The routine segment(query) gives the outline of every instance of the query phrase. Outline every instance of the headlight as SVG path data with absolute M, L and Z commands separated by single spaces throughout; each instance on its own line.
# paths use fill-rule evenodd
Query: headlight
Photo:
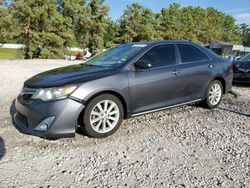
M 39 89 L 32 95 L 31 99 L 40 99 L 44 101 L 52 100 L 61 99 L 65 98 L 77 88 L 77 86 L 66 86 L 64 87 L 47 88 Z

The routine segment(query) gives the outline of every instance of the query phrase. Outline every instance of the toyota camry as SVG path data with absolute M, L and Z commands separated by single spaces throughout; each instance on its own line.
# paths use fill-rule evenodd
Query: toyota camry
M 17 111 L 14 116 L 14 120 L 16 125 L 21 131 L 25 133 L 47 138 L 56 138 L 73 136 L 78 128 L 82 129 L 87 136 L 99 138 L 108 136 L 114 133 L 119 127 L 124 119 L 144 114 L 192 103 L 202 103 L 208 108 L 212 109 L 219 105 L 223 95 L 231 89 L 233 76 L 232 63 L 228 60 L 223 59 L 204 47 L 189 41 L 159 41 L 157 42 L 144 42 L 123 44 L 95 56 L 84 63 L 68 66 L 47 71 L 36 75 L 24 82 L 23 88 L 15 101 Z

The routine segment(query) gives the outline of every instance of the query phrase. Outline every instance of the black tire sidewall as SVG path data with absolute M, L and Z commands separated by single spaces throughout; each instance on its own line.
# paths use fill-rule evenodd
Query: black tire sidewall
M 215 80 L 210 83 L 206 93 L 206 98 L 205 102 L 207 107 L 211 109 L 215 108 L 219 106 L 222 99 L 223 93 L 223 87 L 220 81 L 219 80 Z M 209 92 L 211 88 L 214 84 L 219 84 L 221 88 L 221 93 L 222 91 L 220 100 L 216 105 L 212 105 L 209 100 Z
M 83 130 L 88 136 L 96 138 L 101 138 L 109 136 L 116 132 L 117 130 L 120 126 L 122 122 L 124 114 L 124 111 L 123 106 L 121 102 L 116 96 L 109 94 L 103 94 L 98 96 L 97 96 L 94 98 L 88 103 L 87 104 L 83 114 L 83 123 L 82 128 Z M 120 113 L 119 119 L 115 127 L 110 131 L 106 133 L 99 133 L 95 131 L 92 127 L 90 123 L 90 115 L 92 110 L 96 104 L 103 100 L 110 100 L 116 103 L 119 109 L 119 113 Z

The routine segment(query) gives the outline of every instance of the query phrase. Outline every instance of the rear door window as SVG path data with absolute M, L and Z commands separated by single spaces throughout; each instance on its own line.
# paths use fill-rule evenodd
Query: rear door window
M 140 61 L 147 61 L 151 63 L 152 64 L 152 68 L 167 66 L 173 65 L 177 63 L 176 62 L 175 49 L 173 44 L 164 44 L 166 45 L 161 45 L 154 47 L 151 49 L 145 54 L 140 58 Z
M 177 44 L 177 46 L 179 50 L 181 58 L 182 63 L 187 63 L 199 61 L 208 60 L 209 58 L 206 54 L 196 47 L 192 45 L 186 44 Z

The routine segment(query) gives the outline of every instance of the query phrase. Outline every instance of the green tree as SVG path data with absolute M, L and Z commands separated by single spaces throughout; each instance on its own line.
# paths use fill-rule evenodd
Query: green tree
M 138 3 L 134 3 L 130 6 L 127 6 L 122 17 L 121 17 L 119 21 L 120 27 L 120 41 L 123 42 L 129 42 L 142 41 L 155 40 L 159 39 L 159 36 L 155 29 L 156 29 L 157 24 L 156 20 L 156 16 L 150 9 L 146 8 L 145 8 Z
M 10 1 L 7 2 L 7 1 L 0 0 L 0 43 L 4 43 L 11 42 L 15 43 L 16 41 L 17 35 L 18 37 L 20 33 L 19 31 L 19 27 L 17 22 L 13 17 L 13 8 L 9 5 Z
M 163 8 L 160 13 L 155 13 L 137 3 L 127 6 L 121 18 L 116 23 L 108 17 L 109 7 L 104 4 L 104 0 L 4 0 L 0 0 L 0 42 L 16 42 L 26 44 L 25 53 L 26 58 L 53 58 L 62 57 L 66 47 L 79 46 L 83 48 L 89 48 L 93 54 L 100 52 L 104 48 L 112 47 L 120 43 L 155 40 L 164 39 L 168 40 L 181 39 L 191 40 L 201 43 L 210 43 L 216 40 L 235 43 L 242 43 L 249 45 L 250 41 L 249 27 L 243 24 L 239 28 L 235 23 L 234 18 L 211 7 L 206 9 L 199 7 L 182 7 L 177 3 L 173 3 L 167 8 Z
M 21 33 L 19 39 L 26 45 L 25 52 L 25 58 L 57 58 L 63 56 L 63 52 L 65 47 L 72 38 L 72 36 L 68 26 L 69 26 L 69 21 L 62 16 L 57 10 L 57 8 L 55 0 L 27 0 L 29 1 L 21 0 L 15 0 L 13 4 L 14 8 L 14 16 L 20 25 Z
M 240 41 L 239 29 L 235 22 L 234 18 L 219 11 L 213 8 L 204 9 L 200 7 L 194 7 L 190 6 L 182 8 L 179 3 L 171 4 L 169 8 L 163 8 L 160 13 L 157 17 L 157 19 L 160 24 L 158 31 L 163 39 L 181 39 L 192 40 L 196 42 L 203 43 L 209 43 L 216 40 L 220 40 L 228 42 L 239 43 Z
M 182 20 L 182 27 L 181 31 L 182 31 L 181 35 L 183 39 L 190 40 L 194 41 L 195 42 L 207 43 L 207 37 L 206 39 L 207 33 L 206 29 L 207 25 L 206 16 L 207 16 L 206 11 L 200 7 L 195 7 L 189 6 L 182 9 L 181 15 L 183 19 Z
M 87 31 L 85 34 L 85 42 L 89 48 L 91 53 L 95 54 L 101 51 L 104 47 L 104 37 L 107 31 L 106 30 L 109 21 L 108 17 L 109 7 L 103 4 L 105 0 L 90 0 L 90 1 L 87 5 L 88 14 L 86 27 Z
M 110 19 L 109 19 L 107 24 L 105 30 L 106 31 L 104 37 L 104 46 L 107 48 L 113 47 L 117 45 L 118 43 L 119 45 L 119 25 L 115 22 Z
M 86 5 L 86 0 L 57 0 L 58 11 L 62 14 L 65 19 L 68 20 L 69 26 L 69 28 L 68 28 L 71 32 L 73 34 L 72 39 L 68 45 L 68 47 L 73 46 L 79 46 L 83 48 L 87 47 L 85 43 L 86 36 L 87 30 L 87 26 L 88 22 L 86 18 L 88 17 L 88 15 Z
M 240 30 L 242 39 L 243 45 L 248 46 L 250 46 L 250 29 L 248 25 L 244 23 L 240 25 Z
M 162 37 L 163 39 L 168 40 L 181 39 L 182 37 L 181 33 L 182 25 L 181 11 L 181 7 L 179 4 L 175 3 L 173 4 L 171 4 L 169 8 L 163 8 L 158 16 L 158 21 L 160 24 L 160 28 L 158 31 Z
M 232 43 L 237 44 L 242 43 L 240 34 L 240 30 L 239 25 L 238 27 L 235 23 L 235 19 L 231 16 L 227 15 L 224 15 L 224 20 L 223 25 L 222 29 L 223 27 L 222 41 L 228 41 Z

